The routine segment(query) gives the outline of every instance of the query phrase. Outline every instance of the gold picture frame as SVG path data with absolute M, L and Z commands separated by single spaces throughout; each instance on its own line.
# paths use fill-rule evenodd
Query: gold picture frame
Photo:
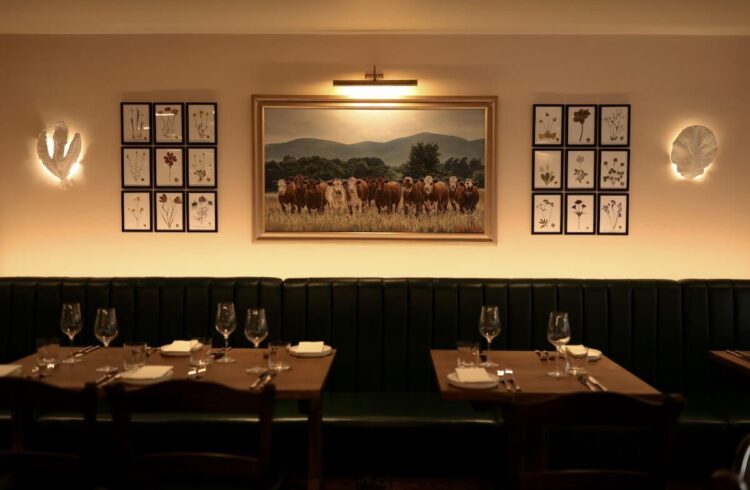
M 311 240 L 426 240 L 496 242 L 496 156 L 495 141 L 497 96 L 428 96 L 393 99 L 355 99 L 337 96 L 252 95 L 253 163 L 253 240 Z M 387 204 L 387 195 L 396 200 L 395 184 L 399 184 L 400 198 L 395 208 Z M 435 173 L 432 179 L 419 173 Z M 444 192 L 450 186 L 447 202 Z

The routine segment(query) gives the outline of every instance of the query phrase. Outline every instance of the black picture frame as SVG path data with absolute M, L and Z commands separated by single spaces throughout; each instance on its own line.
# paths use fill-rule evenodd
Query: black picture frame
M 185 193 L 187 198 L 185 203 L 186 221 L 187 231 L 193 233 L 214 233 L 218 232 L 218 193 L 214 190 L 198 190 L 190 191 L 190 190 Z M 197 228 L 191 227 L 191 210 L 193 207 L 193 200 L 191 195 L 197 195 L 199 194 L 210 194 L 214 197 L 212 202 L 213 206 L 214 219 L 212 228 Z
M 597 212 L 598 216 L 597 223 L 597 235 L 604 235 L 627 236 L 629 233 L 629 213 L 630 205 L 629 207 L 630 196 L 626 193 L 599 193 L 597 204 Z M 615 232 L 609 231 L 605 232 L 601 231 L 602 226 L 601 225 L 603 219 L 608 219 L 608 214 L 602 212 L 602 201 L 611 197 L 615 197 L 619 199 L 624 199 L 625 204 L 624 227 L 622 232 Z
M 152 144 L 153 140 L 153 105 L 149 102 L 121 102 L 120 107 L 121 145 L 145 145 Z M 148 109 L 148 114 L 144 116 L 142 120 L 138 117 L 136 120 L 132 121 L 131 128 L 131 138 L 126 138 L 126 134 L 127 130 L 125 122 L 126 115 L 125 113 L 127 106 L 146 106 Z M 136 130 L 143 121 L 148 124 L 146 137 L 143 139 L 135 139 L 132 135 L 134 135 Z M 142 128 L 139 132 L 143 132 Z
M 152 106 L 153 118 L 153 141 L 155 145 L 184 145 L 186 140 L 185 135 L 185 103 L 181 102 L 154 102 Z M 164 139 L 159 139 L 160 129 L 160 122 L 158 119 L 159 115 L 157 109 L 159 106 L 164 106 L 168 108 L 173 107 L 179 107 L 180 117 L 174 120 L 180 122 L 180 137 L 178 140 Z
M 566 133 L 565 121 L 566 117 L 565 108 L 564 104 L 534 104 L 532 108 L 532 123 L 531 127 L 532 131 L 532 147 L 560 147 L 564 146 Z M 542 108 L 552 108 L 559 109 L 560 113 L 559 117 L 560 123 L 560 135 L 557 142 L 551 143 L 540 142 L 537 138 L 538 134 L 537 128 L 537 124 L 545 124 L 544 122 L 540 123 L 540 120 L 537 115 L 537 110 Z
M 565 148 L 565 169 L 564 173 L 565 177 L 565 190 L 583 193 L 596 190 L 598 185 L 598 153 L 596 148 L 582 147 L 577 147 L 573 148 Z M 591 174 L 591 185 L 580 187 L 571 187 L 571 182 L 576 180 L 575 178 L 571 179 L 571 174 L 570 170 L 571 162 L 571 158 L 570 154 L 573 152 L 584 152 L 592 154 L 593 162 Z
M 186 134 L 186 143 L 193 146 L 202 145 L 218 145 L 218 104 L 215 102 L 187 102 L 185 106 L 185 127 L 187 131 Z M 191 130 L 194 126 L 193 119 L 191 116 L 191 106 L 200 106 L 203 105 L 213 106 L 213 139 L 202 139 L 194 136 Z
M 570 104 L 565 106 L 565 124 L 566 128 L 565 133 L 565 147 L 572 147 L 581 148 L 592 147 L 596 147 L 599 135 L 599 130 L 598 126 L 599 122 L 598 111 L 598 104 Z M 572 143 L 570 132 L 577 128 L 571 124 L 571 110 L 574 109 L 589 109 L 593 112 L 585 119 L 590 119 L 593 124 L 593 128 L 590 140 L 582 142 L 576 142 L 574 137 Z M 583 126 L 582 124 L 581 133 L 583 136 Z M 573 115 L 575 119 L 575 113 Z
M 217 189 L 218 185 L 218 146 L 190 146 L 186 148 L 185 157 L 186 157 L 185 174 L 185 184 L 188 189 Z M 213 151 L 213 181 L 212 185 L 205 185 L 191 184 L 191 165 L 192 159 L 191 154 L 191 150 L 202 151 Z
M 151 146 L 139 146 L 121 146 L 121 185 L 123 189 L 150 189 L 154 184 L 152 169 L 153 171 L 153 152 Z M 142 185 L 130 184 L 126 183 L 126 152 L 135 151 L 139 150 L 146 151 L 148 154 L 148 160 L 146 166 L 146 170 L 148 173 L 148 182 Z
M 565 235 L 595 235 L 599 225 L 598 220 L 598 208 L 599 204 L 597 200 L 597 194 L 593 192 L 577 192 L 573 193 L 565 193 Z M 582 197 L 586 197 L 591 199 L 591 210 L 593 214 L 590 231 L 571 231 L 570 226 L 571 221 L 568 216 L 568 211 L 570 208 L 570 203 L 571 199 L 578 199 Z
M 185 148 L 180 146 L 156 146 L 153 151 L 153 187 L 157 189 L 183 189 L 185 186 Z M 180 178 L 179 183 L 167 185 L 160 183 L 158 170 L 160 153 L 162 151 L 175 153 L 179 153 L 180 157 L 179 161 L 181 166 L 179 174 Z
M 565 165 L 563 151 L 561 148 L 534 148 L 532 151 L 532 191 L 543 191 L 552 192 L 562 190 L 563 186 L 565 170 Z M 553 152 L 559 155 L 560 166 L 559 167 L 558 185 L 546 187 L 538 187 L 536 178 L 537 174 L 537 152 Z
M 152 190 L 153 215 L 152 220 L 154 231 L 158 233 L 184 233 L 186 230 L 186 195 L 185 191 L 165 190 Z M 159 203 L 160 195 L 181 195 L 181 211 L 179 215 L 181 217 L 182 227 L 176 229 L 168 228 L 164 229 L 159 227 Z
M 121 193 L 121 232 L 133 232 L 137 233 L 148 232 L 152 232 L 154 224 L 153 221 L 153 205 L 152 192 L 149 190 L 141 190 L 133 191 L 123 190 Z M 126 212 L 125 197 L 129 194 L 141 194 L 148 197 L 148 211 L 145 215 L 148 216 L 148 228 L 126 228 Z
M 620 147 L 630 147 L 632 143 L 631 138 L 631 104 L 600 104 L 598 107 L 599 115 L 598 144 L 599 147 L 613 148 Z M 627 116 L 627 120 L 624 129 L 626 132 L 626 138 L 624 138 L 622 143 L 611 143 L 611 137 L 606 139 L 603 135 L 605 128 L 605 123 L 609 129 L 610 125 L 611 124 L 604 122 L 605 110 L 609 108 L 624 108 Z
M 531 231 L 532 235 L 562 235 L 564 228 L 564 217 L 563 209 L 564 201 L 562 192 L 553 193 L 541 192 L 532 193 L 531 206 Z M 536 212 L 537 206 L 537 197 L 542 198 L 547 197 L 559 199 L 559 204 L 557 208 L 559 215 L 559 226 L 555 229 L 549 228 L 553 231 L 538 231 L 536 227 L 536 220 L 537 216 Z
M 630 176 L 630 148 L 604 148 L 598 150 L 597 158 L 598 160 L 598 166 L 597 187 L 600 191 L 609 192 L 627 192 L 631 189 L 629 188 Z M 609 162 L 605 160 L 603 154 L 608 152 L 624 153 L 626 155 L 625 170 L 625 178 L 624 187 L 603 187 L 602 180 L 608 176 L 604 174 L 604 164 Z M 611 169 L 606 172 L 609 174 Z

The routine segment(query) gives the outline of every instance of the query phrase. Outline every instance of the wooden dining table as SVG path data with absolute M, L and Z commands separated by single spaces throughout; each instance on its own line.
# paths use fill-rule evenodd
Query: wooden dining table
M 709 351 L 709 359 L 746 377 L 750 377 L 750 351 L 734 351 L 734 353 L 724 350 L 715 350 L 713 351 Z
M 324 385 L 336 353 L 334 348 L 331 355 L 318 358 L 302 358 L 289 355 L 285 360 L 291 366 L 290 370 L 279 372 L 274 381 L 277 399 L 298 401 L 300 411 L 307 416 L 308 438 L 308 464 L 307 489 L 320 489 L 322 474 L 322 417 L 321 396 Z M 52 385 L 65 388 L 81 388 L 87 383 L 95 382 L 103 376 L 95 370 L 103 365 L 123 366 L 125 353 L 123 348 L 110 348 L 107 352 L 101 348 L 82 356 L 82 362 L 71 364 L 60 363 L 50 374 L 39 379 Z M 242 348 L 229 350 L 227 354 L 237 362 L 225 364 L 214 362 L 199 379 L 217 383 L 236 389 L 249 389 L 252 382 L 258 378 L 256 374 L 248 374 L 244 371 L 251 366 L 267 366 L 266 349 L 248 349 Z M 173 367 L 173 375 L 171 379 L 189 379 L 188 372 L 190 368 L 189 356 L 182 357 L 164 356 L 156 349 L 147 359 L 147 365 L 168 365 Z M 23 365 L 23 375 L 28 375 L 36 364 L 36 355 L 30 355 L 12 363 Z M 60 359 L 75 351 L 69 348 L 61 348 Z
M 441 395 L 444 400 L 460 400 L 476 402 L 488 402 L 531 401 L 557 395 L 588 391 L 590 390 L 574 376 L 552 377 L 547 373 L 555 369 L 555 360 L 542 360 L 533 351 L 491 351 L 489 359 L 499 365 L 498 369 L 512 369 L 516 383 L 521 387 L 521 391 L 510 391 L 501 383 L 491 389 L 467 389 L 454 387 L 448 383 L 447 375 L 457 367 L 457 350 L 431 350 L 431 356 Z M 660 392 L 607 357 L 603 355 L 599 360 L 586 362 L 586 368 L 589 374 L 606 387 L 608 391 L 625 394 L 647 400 L 657 400 L 662 396 Z M 564 370 L 564 359 L 560 358 L 560 365 Z

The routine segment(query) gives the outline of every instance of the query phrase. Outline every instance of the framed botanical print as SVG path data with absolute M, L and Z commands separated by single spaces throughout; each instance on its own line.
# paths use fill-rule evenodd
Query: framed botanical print
M 597 208 L 596 197 L 595 193 L 588 193 L 574 194 L 568 193 L 565 197 L 566 216 L 565 221 L 565 234 L 596 234 L 596 212 Z
M 187 191 L 187 229 L 191 232 L 215 232 L 218 230 L 217 193 L 214 191 L 207 191 L 203 192 Z
M 629 158 L 630 154 L 629 150 L 599 150 L 599 190 L 625 191 L 629 190 L 629 173 L 630 165 Z
M 150 188 L 152 185 L 152 164 L 151 159 L 152 155 L 152 151 L 150 147 L 137 147 L 123 146 L 121 149 L 121 179 L 123 188 Z
M 594 190 L 596 187 L 596 150 L 592 149 L 568 149 L 566 152 L 566 190 Z
M 587 105 L 566 105 L 566 125 L 567 129 L 566 146 L 595 146 L 597 133 L 597 106 L 593 104 Z
M 152 231 L 152 224 L 151 220 L 152 212 L 152 195 L 150 191 L 122 191 L 122 232 L 148 232 Z
M 154 103 L 154 140 L 156 144 L 182 144 L 184 141 L 183 127 L 184 111 L 182 103 Z
M 156 147 L 154 153 L 155 183 L 156 187 L 167 188 L 179 188 L 184 187 L 184 159 L 183 148 L 162 148 Z
M 599 216 L 598 233 L 601 235 L 627 235 L 629 222 L 629 196 L 626 194 L 620 194 L 600 193 L 599 197 L 598 212 Z
M 151 104 L 144 102 L 125 102 L 121 104 L 121 140 L 122 144 L 148 144 L 152 142 L 151 113 Z
M 563 150 L 559 149 L 533 149 L 532 154 L 532 190 L 561 190 L 563 185 Z
M 532 138 L 533 146 L 562 146 L 564 142 L 563 138 L 565 122 L 563 105 L 551 105 L 535 104 L 533 107 L 533 122 L 532 126 L 533 132 Z
M 187 103 L 187 108 L 186 123 L 188 128 L 187 139 L 188 144 L 217 144 L 217 103 Z
M 184 215 L 184 208 L 185 194 L 182 192 L 170 192 L 154 191 L 154 209 L 155 231 L 160 232 L 181 232 L 185 231 Z
M 612 146 L 618 146 L 625 147 L 630 146 L 630 105 L 599 105 L 599 116 L 600 120 L 599 127 L 599 145 L 603 147 Z
M 217 147 L 189 147 L 187 150 L 187 186 L 191 188 L 217 188 Z
M 532 234 L 562 234 L 563 230 L 562 193 L 532 193 Z

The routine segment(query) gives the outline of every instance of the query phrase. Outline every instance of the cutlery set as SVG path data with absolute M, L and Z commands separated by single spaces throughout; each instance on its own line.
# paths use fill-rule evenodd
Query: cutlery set
M 554 360 L 556 354 L 555 352 L 534 350 L 534 352 L 541 361 L 550 361 Z
M 585 386 L 591 391 L 600 391 L 604 392 L 608 391 L 608 388 L 601 384 L 597 379 L 592 376 L 586 374 L 582 374 L 577 376 L 578 381 Z
M 84 356 L 89 353 L 93 352 L 97 350 L 102 346 L 98 345 L 95 345 L 93 346 L 89 346 L 81 349 L 77 351 L 70 356 L 72 358 L 79 358 Z
M 275 378 L 277 374 L 275 371 L 265 370 L 259 374 L 257 379 L 251 384 L 250 389 L 256 389 L 260 390 L 268 384 Z
M 105 374 L 96 380 L 96 384 L 98 387 L 102 387 L 112 383 L 120 378 L 120 373 L 116 370 Z
M 506 369 L 504 370 L 497 370 L 497 375 L 500 379 L 504 386 L 508 392 L 518 392 L 522 391 L 521 387 L 518 384 L 515 379 L 514 374 L 512 369 Z
M 727 353 L 734 356 L 746 361 L 750 361 L 750 355 L 749 355 L 744 352 L 737 350 L 732 350 L 731 349 L 724 351 Z

